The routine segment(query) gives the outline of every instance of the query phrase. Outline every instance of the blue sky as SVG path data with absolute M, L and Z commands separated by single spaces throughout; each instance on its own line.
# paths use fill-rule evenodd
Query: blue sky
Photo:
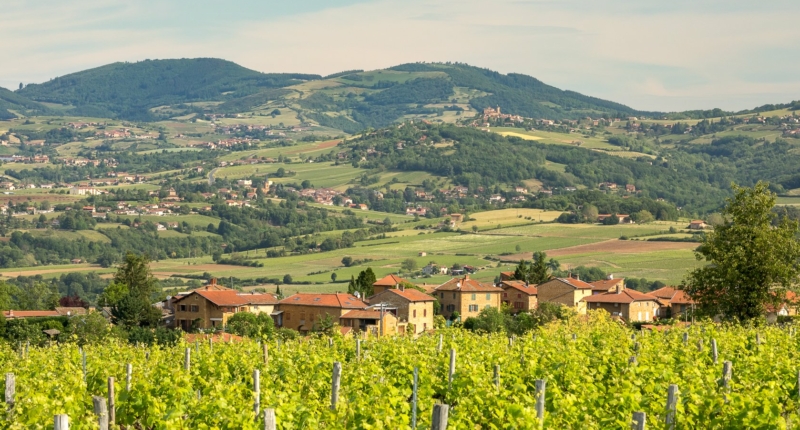
M 115 0 L 66 0 L 58 2 L 3 0 L 0 10 L 0 86 L 15 89 L 20 82 L 32 83 L 112 62 L 162 58 L 218 57 L 264 72 L 297 72 L 326 74 L 349 69 L 375 69 L 413 61 L 459 61 L 504 72 L 526 73 L 556 86 L 650 110 L 676 110 L 709 108 L 740 109 L 800 99 L 800 27 L 796 24 L 800 3 L 793 0 L 750 1 L 736 0 L 672 0 L 665 2 L 622 0 L 310 0 L 295 1 L 245 0 L 224 2 L 200 0 L 138 0 L 132 3 Z

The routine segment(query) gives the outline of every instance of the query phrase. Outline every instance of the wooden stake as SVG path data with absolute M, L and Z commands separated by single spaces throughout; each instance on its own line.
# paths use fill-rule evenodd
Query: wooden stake
M 100 396 L 93 396 L 93 409 L 94 413 L 98 416 L 99 430 L 109 430 L 109 419 L 107 401 L 106 399 Z
M 665 420 L 667 430 L 674 430 L 676 422 L 677 399 L 678 393 L 678 386 L 674 384 L 670 384 L 668 388 L 668 392 L 666 408 L 667 412 Z
M 535 392 L 536 400 L 535 407 L 538 419 L 539 419 L 539 427 L 543 426 L 544 420 L 545 405 L 546 391 L 546 381 L 543 379 L 536 379 L 535 382 Z
M 276 430 L 277 426 L 276 425 L 276 421 L 275 410 L 271 408 L 268 408 L 263 410 L 264 420 L 264 430 Z
M 413 375 L 412 396 L 412 411 L 411 424 L 412 430 L 416 430 L 417 418 L 417 413 L 418 391 L 418 367 L 414 367 Z M 800 372 L 798 378 L 800 383 Z
M 83 377 L 84 381 L 86 381 L 87 375 L 86 356 L 85 350 L 84 352 L 81 347 L 82 365 Z
M 109 422 L 112 427 L 115 422 L 115 389 L 114 385 L 115 379 L 114 377 L 108 377 L 108 404 Z
M 69 430 L 69 419 L 68 415 L 64 414 L 59 414 L 61 415 L 55 415 L 54 418 L 54 430 Z
M 714 364 L 718 364 L 718 356 L 717 343 L 715 339 L 711 339 L 712 356 Z
M 132 387 L 131 383 L 132 377 L 132 364 L 128 363 L 126 366 L 126 392 L 130 392 Z
M 262 346 L 263 352 L 263 357 L 265 366 L 268 366 L 269 362 L 269 359 L 268 346 L 265 342 Z M 274 415 L 274 411 L 273 409 L 273 413 Z
M 637 357 L 634 355 L 629 358 L 629 364 L 634 366 L 637 365 Z
M 10 410 L 13 408 L 15 401 L 15 377 L 14 373 L 5 373 L 5 402 L 7 406 L 8 410 Z
M 331 349 L 333 346 L 333 339 L 329 337 L 328 340 L 328 345 Z
M 361 362 L 361 341 L 360 339 L 356 339 L 356 349 L 357 361 Z
M 573 341 L 577 339 L 577 334 L 573 333 L 572 335 L 572 339 Z
M 442 350 L 443 336 L 441 333 L 438 340 L 437 351 L 437 353 L 441 353 Z
M 431 430 L 446 430 L 448 425 L 449 406 L 444 404 L 436 404 L 433 409 Z
M 497 363 L 494 367 L 494 381 L 495 385 L 498 390 L 500 389 L 500 367 Z
M 646 412 L 633 412 L 633 430 L 646 430 Z
M 191 357 L 190 359 L 191 353 L 191 349 L 187 347 L 185 350 L 184 365 L 184 370 L 188 372 L 190 369 Z
M 684 345 L 688 344 L 689 335 L 688 332 L 684 332 L 683 335 L 683 341 Z
M 703 350 L 703 340 L 701 339 L 700 338 L 697 342 L 697 346 L 698 352 L 702 352 Z
M 725 389 L 729 389 L 729 384 L 732 377 L 732 361 L 724 361 L 723 365 L 722 380 L 723 386 Z
M 253 372 L 254 406 L 254 415 L 256 422 L 259 418 L 260 406 L 260 371 L 256 368 Z
M 335 410 L 338 400 L 340 384 L 341 372 L 342 368 L 340 362 L 334 362 L 333 366 L 332 379 L 331 408 L 331 410 Z
M 509 348 L 513 348 L 513 345 L 514 341 L 513 337 L 509 337 L 508 340 L 508 346 Z
M 449 371 L 448 382 L 448 390 L 451 388 L 455 371 L 456 356 L 456 352 L 454 348 L 451 348 L 450 353 Z

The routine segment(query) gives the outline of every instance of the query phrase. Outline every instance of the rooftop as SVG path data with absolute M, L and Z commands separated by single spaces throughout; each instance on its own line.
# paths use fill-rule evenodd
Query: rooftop
M 502 289 L 493 286 L 490 284 L 482 283 L 470 278 L 468 274 L 460 278 L 454 278 L 446 282 L 435 289 L 435 291 L 450 291 L 473 292 L 478 292 L 497 293 L 502 292 Z
M 368 305 L 360 299 L 352 295 L 343 293 L 297 293 L 289 297 L 278 302 L 283 305 L 298 305 L 313 306 L 330 307 L 348 309 L 365 309 Z

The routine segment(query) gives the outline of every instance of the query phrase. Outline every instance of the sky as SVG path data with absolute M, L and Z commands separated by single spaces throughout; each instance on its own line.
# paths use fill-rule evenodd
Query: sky
M 737 110 L 800 99 L 800 27 L 797 23 L 800 2 L 793 0 L 749 1 L 737 0 L 488 0 L 230 0 L 225 2 L 202 0 L 64 0 L 56 2 L 37 0 L 3 0 L 0 4 L 0 86 L 15 90 L 20 83 L 34 83 L 112 62 L 151 59 L 207 57 L 223 58 L 261 72 L 289 72 L 326 74 L 355 69 L 371 70 L 411 62 L 462 62 L 507 73 L 525 73 L 557 87 L 623 103 L 640 110 L 669 111 L 716 108 Z

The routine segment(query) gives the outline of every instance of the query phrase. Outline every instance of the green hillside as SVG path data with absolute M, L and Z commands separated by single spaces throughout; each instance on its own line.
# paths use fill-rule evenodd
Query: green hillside
M 148 60 L 135 63 L 116 63 L 59 77 L 42 84 L 32 84 L 17 92 L 34 100 L 76 106 L 69 113 L 75 115 L 132 119 L 153 119 L 148 109 L 158 106 L 201 101 L 222 101 L 245 97 L 265 89 L 284 87 L 320 77 L 313 75 L 291 74 L 266 74 L 254 71 L 224 60 L 200 58 L 201 59 Z
M 0 88 L 0 120 L 5 120 L 15 118 L 19 116 L 14 113 L 15 112 L 25 115 L 41 115 L 49 113 L 50 109 L 43 105 L 33 101 L 21 95 L 4 88 Z
M 463 113 L 499 106 L 503 112 L 536 118 L 575 119 L 587 116 L 628 116 L 642 113 L 623 105 L 551 87 L 532 77 L 519 74 L 504 74 L 463 64 L 406 64 L 384 70 L 342 72 L 325 77 L 301 74 L 265 74 L 219 59 L 144 60 L 136 63 L 116 63 L 56 78 L 45 83 L 29 85 L 15 94 L 37 101 L 55 103 L 70 107 L 64 114 L 136 120 L 154 120 L 193 114 L 233 114 L 248 113 L 265 116 L 277 110 L 290 112 L 300 122 L 309 122 L 355 134 L 367 128 L 383 127 L 409 117 L 436 118 L 452 122 Z

